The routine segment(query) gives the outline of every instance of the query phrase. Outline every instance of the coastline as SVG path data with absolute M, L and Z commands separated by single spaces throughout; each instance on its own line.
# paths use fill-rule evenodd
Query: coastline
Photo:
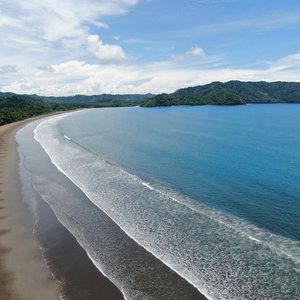
M 14 123 L 8 124 L 0 127 L 0 231 L 0 272 L 1 276 L 0 291 L 1 299 L 8 299 L 12 300 L 25 299 L 58 299 L 59 295 L 59 289 L 50 272 L 47 268 L 45 264 L 37 241 L 32 233 L 34 229 L 34 221 L 28 208 L 22 200 L 18 170 L 18 156 L 16 144 L 14 137 L 17 131 L 23 126 L 37 119 L 42 118 L 46 116 L 40 116 Z
M 45 261 L 53 273 L 62 290 L 63 299 L 107 300 L 128 299 L 182 299 L 206 299 L 196 288 L 154 256 L 151 252 L 147 251 L 126 234 L 113 220 L 93 203 L 76 184 L 75 184 L 55 166 L 41 145 L 37 142 L 33 131 L 38 124 L 32 123 L 17 132 L 16 138 L 20 154 L 20 176 L 22 183 L 22 191 L 24 202 L 34 209 L 35 220 L 37 220 L 37 229 L 35 235 L 40 243 Z M 65 241 L 67 236 L 70 242 Z M 79 250 L 85 254 L 80 255 Z M 103 274 L 108 278 L 103 278 Z
M 123 299 L 121 292 L 103 275 L 97 269 L 69 231 L 65 229 L 57 219 L 52 210 L 42 199 L 38 199 L 38 213 L 41 220 L 35 220 L 30 209 L 23 199 L 18 163 L 19 157 L 15 135 L 22 127 L 36 120 L 47 117 L 48 115 L 42 115 L 0 127 L 0 279 L 0 299 L 19 300 L 25 299 L 36 300 L 44 299 L 49 300 L 62 298 L 67 299 L 97 299 L 101 298 L 114 300 Z
M 76 142 L 75 132 L 82 133 L 79 129 L 84 127 L 85 121 L 89 119 L 107 121 L 102 117 L 106 110 L 97 110 L 86 113 L 76 114 L 64 122 L 55 123 L 55 117 L 37 126 L 38 121 L 30 124 L 18 131 L 16 139 L 20 156 L 19 173 L 22 184 L 22 199 L 30 208 L 34 208 L 34 218 L 37 222 L 35 236 L 40 243 L 44 259 L 54 276 L 64 299 L 98 299 L 122 299 L 103 295 L 108 289 L 101 287 L 96 275 L 105 274 L 122 292 L 127 299 L 145 299 L 144 295 L 153 295 L 152 299 L 206 299 L 198 293 L 204 292 L 208 298 L 217 298 L 225 291 L 224 295 L 240 295 L 247 293 L 255 298 L 271 298 L 288 293 L 291 298 L 296 297 L 299 291 L 295 288 L 299 278 L 294 269 L 294 257 L 292 252 L 283 252 L 285 248 L 280 245 L 295 245 L 283 240 L 279 237 L 274 239 L 267 233 L 266 240 L 263 231 L 233 218 L 217 214 L 200 206 L 201 215 L 192 213 L 194 206 L 187 205 L 188 210 L 181 207 L 186 201 L 174 206 L 174 200 L 161 202 L 161 197 L 149 197 L 143 185 L 139 188 L 134 185 L 125 186 L 119 183 L 124 179 L 124 173 L 113 172 L 109 164 L 94 163 L 95 158 L 84 160 L 85 151 L 80 151 L 67 137 Z M 117 211 L 122 212 L 125 222 L 121 223 L 136 228 L 134 224 L 130 224 L 132 209 L 137 216 L 144 216 L 140 208 L 145 202 L 151 218 L 143 217 L 141 223 L 155 230 L 155 224 L 161 224 L 170 217 L 170 222 L 161 227 L 161 237 L 157 243 L 162 243 L 162 249 L 168 249 L 169 245 L 176 250 L 175 254 L 180 259 L 187 254 L 186 259 L 180 266 L 196 266 L 192 278 L 176 268 L 165 257 L 155 256 L 155 249 L 143 247 L 150 236 L 143 236 L 144 242 L 139 244 L 139 237 L 130 238 L 131 231 L 126 226 L 124 231 L 114 218 L 105 213 L 94 198 L 85 193 L 85 188 L 94 181 L 99 189 L 92 187 L 92 191 L 100 198 L 108 196 L 106 203 L 113 203 L 124 200 L 131 205 L 117 205 Z M 201 277 L 203 273 L 219 280 L 206 288 L 201 285 L 206 279 Z M 235 284 L 236 276 L 232 267 L 240 265 L 242 284 Z M 74 182 L 68 170 L 80 176 L 80 180 L 89 180 L 84 185 Z M 27 183 L 36 192 L 39 204 L 34 206 L 36 196 L 31 197 L 30 188 L 26 189 Z M 61 171 L 57 157 L 69 168 L 65 174 Z M 89 274 L 91 261 L 95 261 L 94 276 Z M 114 187 L 114 182 L 106 179 L 117 177 L 118 185 Z M 173 220 L 176 220 L 176 234 L 172 234 Z M 279 271 L 275 268 L 269 268 L 269 264 L 281 266 Z M 87 257 L 86 252 L 91 257 L 84 262 L 79 257 Z M 87 130 L 84 136 L 89 132 L 90 122 L 86 122 Z M 248 264 L 253 267 L 251 273 L 248 272 Z M 167 192 L 169 198 L 173 196 L 172 191 Z M 95 128 L 106 128 L 98 124 Z M 55 125 L 51 131 L 51 121 Z M 81 249 L 81 254 L 73 250 Z M 291 259 L 285 255 L 291 253 Z M 262 278 L 259 283 L 255 278 Z M 94 116 L 99 113 L 102 118 Z M 95 279 L 91 285 L 90 278 Z M 209 228 L 208 232 L 201 228 Z M 183 248 L 175 248 L 181 244 Z M 103 166 L 105 173 L 100 171 Z M 111 118 L 112 111 L 107 116 Z M 98 169 L 92 169 L 95 164 Z M 139 201 L 145 198 L 149 201 Z M 87 172 L 89 168 L 94 172 Z M 123 152 L 125 147 L 120 146 Z M 8 147 L 4 142 L 3 147 Z M 231 249 L 229 253 L 225 249 Z

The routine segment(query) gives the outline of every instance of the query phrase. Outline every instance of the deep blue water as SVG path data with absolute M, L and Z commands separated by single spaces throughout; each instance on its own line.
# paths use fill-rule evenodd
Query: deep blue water
M 62 120 L 59 125 L 61 132 L 86 148 L 121 166 L 131 173 L 137 175 L 145 181 L 169 188 L 218 210 L 231 214 L 274 233 L 300 241 L 300 105 L 280 104 L 276 105 L 255 105 L 220 107 L 212 106 L 192 107 L 143 108 L 96 109 L 75 114 Z

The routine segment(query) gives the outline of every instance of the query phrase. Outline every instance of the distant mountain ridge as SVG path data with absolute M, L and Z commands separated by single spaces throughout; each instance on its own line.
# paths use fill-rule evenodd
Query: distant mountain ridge
M 99 104 L 100 105 L 102 104 L 114 106 L 124 106 L 139 105 L 143 103 L 145 99 L 151 98 L 155 96 L 154 94 L 111 94 L 89 95 L 85 95 L 63 96 L 40 96 L 33 94 L 34 95 L 21 94 L 17 94 L 9 92 L 0 92 L 0 98 L 7 98 L 15 95 L 34 98 L 50 103 L 63 104 L 83 104 L 87 105 L 91 104 L 95 105 Z
M 254 82 L 230 81 L 225 83 L 219 82 L 213 82 L 209 84 L 179 89 L 175 92 L 170 94 L 161 94 L 153 97 L 145 101 L 142 106 L 147 107 L 181 105 L 234 105 L 268 103 L 300 103 L 300 83 L 296 82 L 263 82 L 265 81 Z
M 64 111 L 78 108 L 101 107 L 135 106 L 143 104 L 145 100 L 153 96 L 152 94 L 142 95 L 111 95 L 107 94 L 101 95 L 89 96 L 79 95 L 67 97 L 47 97 L 35 95 L 24 95 L 7 92 L 0 92 L 0 126 L 9 123 L 25 119 L 34 116 L 48 113 L 56 111 Z
M 87 96 L 85 95 L 79 95 L 64 97 L 50 97 L 34 95 L 23 95 L 7 92 L 0 92 L 0 125 L 24 119 L 33 116 L 47 113 L 57 111 L 69 110 L 78 108 L 99 107 L 111 107 L 134 106 L 150 107 L 161 106 L 186 105 L 234 105 L 268 103 L 300 103 L 300 83 L 296 82 L 252 82 L 230 81 L 225 83 L 219 82 L 213 82 L 209 84 L 179 89 L 175 93 L 155 95 L 151 94 L 138 94 L 116 95 L 107 94 Z
M 58 110 L 63 110 L 64 108 L 48 104 L 37 97 L 33 96 L 21 95 L 10 93 L 0 93 L 0 125 L 2 125 L 13 122 L 25 119 L 36 115 L 40 115 L 52 112 Z
M 75 104 L 102 104 L 104 103 L 124 106 L 129 105 L 139 105 L 143 103 L 145 99 L 148 99 L 153 97 L 156 95 L 150 94 L 103 94 L 99 95 L 89 95 L 91 96 L 84 95 L 80 95 L 60 97 L 41 97 L 46 101 L 50 103 L 57 103 L 64 104 L 68 103 Z

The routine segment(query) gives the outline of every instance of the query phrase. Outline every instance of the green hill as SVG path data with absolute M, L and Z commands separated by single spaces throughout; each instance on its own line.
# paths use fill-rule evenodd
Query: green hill
M 249 103 L 300 103 L 300 83 L 294 82 L 274 82 L 270 83 L 266 82 L 252 82 L 230 81 L 226 83 L 215 82 L 205 85 L 180 89 L 171 94 L 160 94 L 145 101 L 142 106 L 146 107 L 180 105 L 240 105 Z
M 44 101 L 37 96 L 21 95 L 14 94 L 10 93 L 4 93 L 6 95 L 0 94 L 0 125 L 14 122 L 38 115 L 46 114 L 51 112 L 71 109 L 76 107 L 71 105 L 65 105 L 51 104 Z
M 42 97 L 45 101 L 50 103 L 69 104 L 78 104 L 102 106 L 131 106 L 140 105 L 146 100 L 153 97 L 153 94 L 129 94 L 121 95 L 103 94 L 101 95 L 93 95 L 89 96 L 85 95 L 79 95 L 63 97 Z
M 109 94 L 89 96 L 79 95 L 67 97 L 47 97 L 35 95 L 20 95 L 12 93 L 0 93 L 0 125 L 1 125 L 25 119 L 34 116 L 48 113 L 56 111 L 60 111 L 69 110 L 77 108 L 100 107 L 109 107 L 128 106 L 141 105 L 145 100 L 153 96 L 152 94 L 142 95 L 109 95 Z
M 226 83 L 214 82 L 210 84 L 180 89 L 171 94 L 162 94 L 155 96 L 150 94 L 140 95 L 112 95 L 108 94 L 88 96 L 83 95 L 79 95 L 67 97 L 44 97 L 36 95 L 20 95 L 12 93 L 0 93 L 0 125 L 20 120 L 37 115 L 58 111 L 69 110 L 77 108 L 92 107 L 111 107 L 140 105 L 146 107 L 162 106 L 183 105 L 240 105 L 250 103 L 300 103 L 300 83 L 292 82 L 251 82 L 231 81 Z

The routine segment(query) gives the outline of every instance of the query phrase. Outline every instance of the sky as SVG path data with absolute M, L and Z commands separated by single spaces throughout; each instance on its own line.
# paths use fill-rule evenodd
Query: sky
M 300 0 L 120 0 L 0 0 L 0 91 L 53 96 L 63 96 L 79 94 L 90 95 L 108 93 L 117 94 L 173 92 L 179 88 L 204 84 L 216 81 L 240 80 L 245 81 L 300 81 Z

